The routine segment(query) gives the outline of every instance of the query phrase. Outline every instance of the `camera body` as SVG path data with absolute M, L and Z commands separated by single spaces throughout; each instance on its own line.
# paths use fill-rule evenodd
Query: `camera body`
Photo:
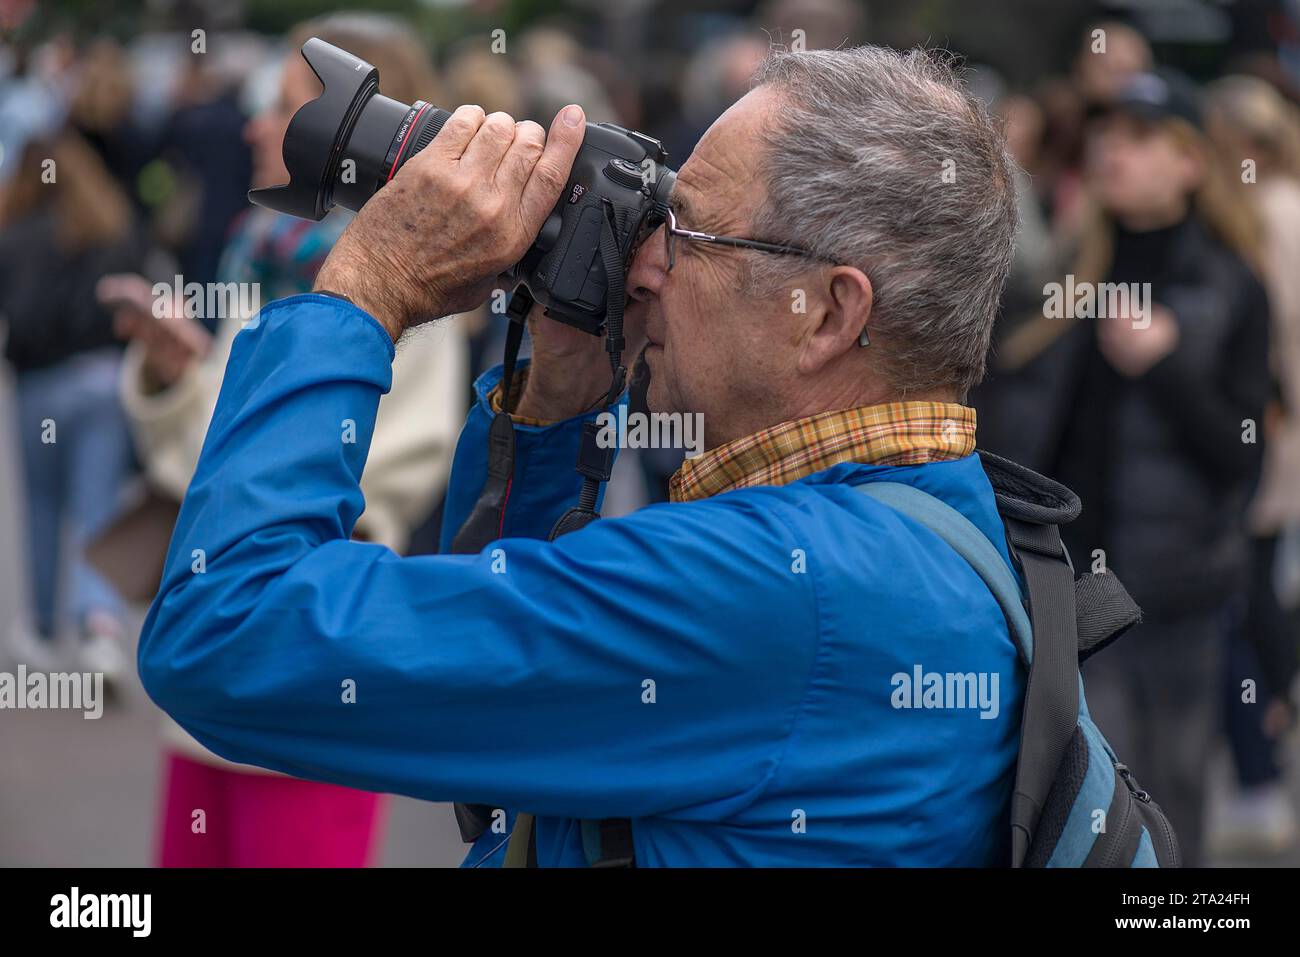
M 619 266 L 625 271 L 638 244 L 664 220 L 656 196 L 670 193 L 675 174 L 661 164 L 666 155 L 658 141 L 608 123 L 589 124 L 565 189 L 530 250 L 509 274 L 524 283 L 536 301 L 547 307 L 549 314 L 594 334 L 602 333 L 609 279 L 601 253 L 601 233 L 610 214 L 619 252 Z
M 595 335 L 603 334 L 612 270 L 625 272 L 638 245 L 662 223 L 676 173 L 666 166 L 667 154 L 657 139 L 608 123 L 589 123 L 565 189 L 528 252 L 505 273 L 525 286 L 532 297 L 553 317 Z M 318 221 L 336 204 L 356 211 L 394 176 L 404 163 L 432 141 L 451 113 L 420 101 L 408 106 L 380 94 L 378 72 L 372 65 L 315 37 L 301 48 L 304 58 L 323 85 L 322 94 L 295 113 L 286 132 L 282 153 L 291 178 L 288 184 L 249 191 L 249 199 L 260 206 Z M 612 280 L 621 289 L 622 274 Z

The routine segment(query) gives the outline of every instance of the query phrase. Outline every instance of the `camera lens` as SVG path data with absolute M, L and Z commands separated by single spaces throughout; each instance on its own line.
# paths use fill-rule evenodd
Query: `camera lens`
M 376 93 L 364 106 L 344 151 L 338 180 L 334 186 L 333 202 L 356 211 L 380 188 L 390 180 L 407 160 L 430 144 L 451 113 L 421 101 L 409 106 Z M 350 169 L 349 159 L 355 164 Z
M 303 218 L 320 220 L 335 203 L 356 211 L 401 168 L 408 159 L 431 142 L 451 113 L 420 101 L 409 106 L 378 93 L 378 72 L 371 64 L 315 37 L 305 42 L 301 54 L 323 85 L 322 95 L 297 110 L 286 131 L 282 153 L 291 179 L 286 185 L 249 190 L 249 199 L 258 205 Z

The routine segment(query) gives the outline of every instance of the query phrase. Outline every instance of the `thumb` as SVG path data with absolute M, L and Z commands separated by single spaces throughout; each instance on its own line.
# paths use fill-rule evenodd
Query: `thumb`
M 521 196 L 520 204 L 523 222 L 534 233 L 540 230 L 546 218 L 558 201 L 571 172 L 572 166 L 585 136 L 585 114 L 580 106 L 570 105 L 561 110 L 552 122 L 543 152 L 533 170 Z

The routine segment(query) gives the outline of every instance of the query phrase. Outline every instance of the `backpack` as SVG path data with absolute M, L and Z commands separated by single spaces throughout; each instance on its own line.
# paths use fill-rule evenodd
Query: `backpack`
M 1008 550 L 1020 576 L 1012 571 L 993 544 L 965 516 L 937 498 L 908 484 L 878 481 L 857 486 L 857 490 L 926 527 L 959 553 L 980 575 L 1003 609 L 1022 665 L 1028 672 L 1010 820 L 1010 864 L 1014 867 L 1181 867 L 1177 837 L 1163 812 L 1116 755 L 1089 715 L 1078 666 L 1141 620 L 1141 611 L 1112 572 L 1076 574 L 1058 529 L 1078 516 L 1081 502 L 1068 488 L 1014 463 L 981 450 L 980 455 L 1006 529 Z M 630 820 L 581 821 L 584 852 L 590 867 L 635 867 Z M 510 836 L 505 867 L 536 866 L 533 816 L 520 812 Z
M 1077 517 L 1081 503 L 1067 488 L 1025 468 L 985 452 L 979 452 L 1007 532 L 1007 545 L 1024 587 L 989 540 L 970 521 L 946 503 L 912 486 L 880 481 L 858 486 L 858 490 L 929 528 L 971 564 L 1000 603 L 1028 676 L 1021 725 L 1021 743 L 1011 807 L 1011 865 L 1015 867 L 1179 867 L 1181 856 L 1176 836 L 1165 814 L 1116 755 L 1088 713 L 1079 665 L 1141 620 L 1141 612 L 1112 572 L 1085 573 L 1076 577 L 1058 528 Z

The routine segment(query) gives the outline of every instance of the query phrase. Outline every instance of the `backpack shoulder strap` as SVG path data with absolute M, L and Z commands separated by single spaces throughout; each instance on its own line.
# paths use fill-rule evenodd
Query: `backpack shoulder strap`
M 1033 647 L 1031 624 L 1024 606 L 1021 588 L 1012 571 L 993 544 L 972 522 L 955 509 L 934 496 L 912 486 L 901 483 L 876 481 L 856 486 L 858 491 L 915 520 L 936 534 L 968 562 L 981 577 L 998 602 L 1026 661 L 1032 661 Z
M 1079 720 L 1078 645 L 1073 572 L 1056 525 L 1042 524 L 1004 517 L 1012 559 L 1019 564 L 1029 599 L 1029 615 L 1025 613 L 1018 582 L 992 543 L 960 512 L 926 492 L 903 483 L 873 482 L 857 486 L 858 490 L 929 528 L 970 563 L 994 594 L 1029 665 L 1012 811 L 1012 867 L 1023 866 L 1057 770 Z

